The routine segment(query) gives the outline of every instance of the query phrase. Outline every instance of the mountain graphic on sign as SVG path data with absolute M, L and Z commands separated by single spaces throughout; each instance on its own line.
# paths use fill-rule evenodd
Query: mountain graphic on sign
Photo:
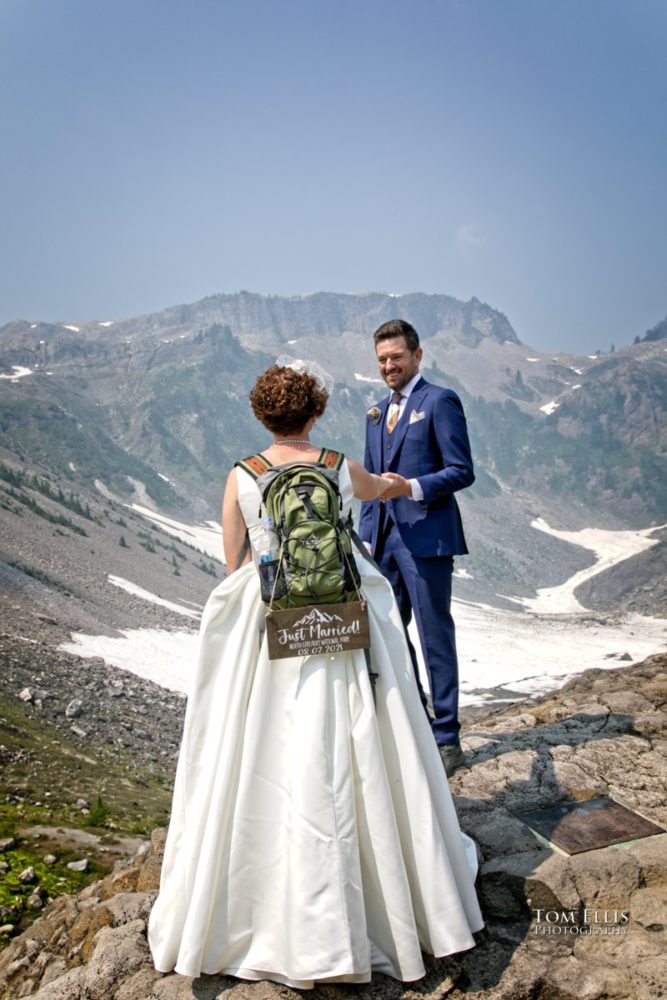
M 326 613 L 315 608 L 301 619 L 294 623 L 293 627 L 318 623 L 329 623 L 337 621 L 342 623 L 343 619 L 338 616 Z

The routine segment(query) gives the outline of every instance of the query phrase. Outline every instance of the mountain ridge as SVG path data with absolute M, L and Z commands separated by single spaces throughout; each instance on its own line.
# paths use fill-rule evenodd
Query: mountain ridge
M 415 323 L 424 344 L 423 375 L 460 392 L 467 412 L 478 482 L 459 496 L 472 551 L 469 569 L 495 593 L 530 593 L 555 573 L 551 560 L 565 573 L 587 562 L 585 550 L 537 537 L 530 524 L 537 515 L 559 528 L 649 526 L 667 521 L 667 360 L 663 341 L 646 341 L 603 355 L 546 354 L 521 343 L 504 315 L 473 299 L 464 304 L 450 296 L 318 293 L 289 300 L 244 292 L 218 296 L 115 323 L 38 324 L 15 321 L 0 328 L 0 458 L 49 470 L 60 482 L 95 491 L 98 482 L 126 501 L 148 502 L 187 521 L 217 518 L 225 475 L 239 456 L 265 447 L 269 437 L 250 412 L 246 397 L 257 374 L 286 352 L 315 360 L 336 374 L 336 384 L 327 411 L 318 425 L 317 439 L 356 457 L 362 456 L 366 410 L 386 392 L 376 368 L 371 332 L 378 323 L 398 314 Z

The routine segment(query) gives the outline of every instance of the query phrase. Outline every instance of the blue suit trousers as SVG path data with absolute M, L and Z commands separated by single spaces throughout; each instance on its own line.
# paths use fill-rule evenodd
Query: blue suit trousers
M 455 639 L 455 627 L 451 612 L 453 557 L 447 556 L 421 558 L 410 553 L 391 519 L 386 520 L 375 550 L 374 558 L 393 588 L 407 637 L 407 627 L 414 615 L 431 690 L 433 710 L 432 729 L 438 745 L 455 744 L 459 739 L 458 706 L 458 666 Z M 426 706 L 426 698 L 419 677 L 415 652 L 408 636 L 408 643 L 422 703 Z

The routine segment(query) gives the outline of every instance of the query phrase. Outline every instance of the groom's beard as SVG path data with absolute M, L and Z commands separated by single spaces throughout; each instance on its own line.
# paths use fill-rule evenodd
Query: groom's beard
M 419 369 L 418 367 L 413 370 L 404 370 L 384 376 L 384 380 L 388 387 L 393 391 L 400 391 L 408 384 L 417 373 Z

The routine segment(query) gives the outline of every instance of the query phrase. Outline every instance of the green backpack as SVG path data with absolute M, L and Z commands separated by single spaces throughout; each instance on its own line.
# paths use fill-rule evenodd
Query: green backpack
M 316 463 L 291 463 L 274 467 L 263 455 L 257 454 L 237 463 L 257 481 L 266 514 L 272 518 L 279 544 L 278 567 L 270 606 L 277 609 L 296 608 L 321 604 L 334 604 L 361 599 L 358 588 L 360 577 L 352 554 L 351 517 L 343 517 L 337 474 L 345 457 L 340 453 L 323 449 Z

